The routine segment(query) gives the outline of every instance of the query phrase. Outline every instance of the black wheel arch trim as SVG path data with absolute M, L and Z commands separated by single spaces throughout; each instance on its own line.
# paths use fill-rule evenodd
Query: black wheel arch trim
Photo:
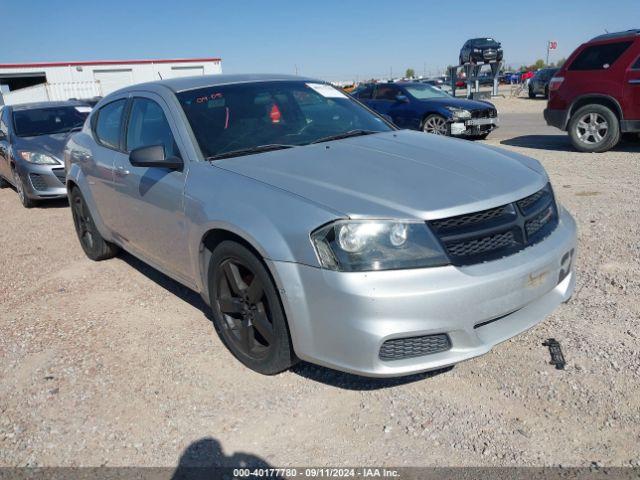
M 573 114 L 577 109 L 588 104 L 577 106 L 586 101 L 593 100 L 607 101 L 612 103 L 615 107 L 614 113 L 622 123 L 624 120 L 623 110 L 617 99 L 609 95 L 603 94 L 584 94 L 574 99 L 567 111 L 563 129 L 566 130 Z

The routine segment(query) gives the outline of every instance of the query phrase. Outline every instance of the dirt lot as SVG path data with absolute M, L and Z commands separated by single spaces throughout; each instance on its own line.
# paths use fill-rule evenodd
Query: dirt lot
M 576 296 L 538 327 L 495 348 L 490 354 L 436 374 L 386 381 L 360 378 L 305 364 L 275 377 L 263 377 L 244 368 L 222 347 L 199 297 L 126 254 L 101 264 L 86 260 L 76 240 L 69 210 L 64 202 L 25 211 L 11 189 L 0 190 L 0 466 L 42 465 L 134 465 L 221 464 L 247 458 L 276 466 L 439 465 L 640 465 L 640 142 L 621 144 L 615 151 L 598 155 L 573 153 L 565 135 L 544 125 L 541 114 L 545 102 L 522 99 L 497 100 L 504 124 L 487 142 L 530 155 L 545 163 L 560 200 L 575 215 L 581 232 Z M 540 343 L 550 336 L 561 341 L 569 366 L 561 372 L 548 365 L 549 353 Z

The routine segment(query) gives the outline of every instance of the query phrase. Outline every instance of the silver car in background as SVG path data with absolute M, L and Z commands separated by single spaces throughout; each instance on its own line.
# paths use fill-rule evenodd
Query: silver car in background
M 66 143 L 70 135 L 82 127 L 91 107 L 84 103 L 76 101 L 42 102 L 1 107 L 0 113 L 0 187 L 10 184 L 15 187 L 21 202 L 26 208 L 34 207 L 36 201 L 66 197 L 65 172 L 62 154 Z
M 491 347 L 536 325 L 573 294 L 576 224 L 568 212 L 557 203 L 546 172 L 536 160 L 514 153 L 465 141 L 399 130 L 353 99 L 319 80 L 285 76 L 218 75 L 167 80 L 134 86 L 112 93 L 97 105 L 81 132 L 72 137 L 65 151 L 67 183 L 75 225 L 83 249 L 94 261 L 109 258 L 123 248 L 201 295 L 212 308 L 215 327 L 226 346 L 244 364 L 260 373 L 273 374 L 290 367 L 298 359 L 367 376 L 400 376 L 447 366 L 488 352 Z

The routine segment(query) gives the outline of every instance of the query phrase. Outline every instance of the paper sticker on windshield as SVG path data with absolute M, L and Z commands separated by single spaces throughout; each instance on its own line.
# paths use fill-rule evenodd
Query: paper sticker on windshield
M 89 113 L 92 111 L 92 107 L 88 106 L 78 106 L 74 108 L 80 113 Z
M 324 97 L 329 98 L 347 98 L 345 94 L 336 89 L 329 85 L 324 84 L 312 83 L 306 83 L 306 85 Z

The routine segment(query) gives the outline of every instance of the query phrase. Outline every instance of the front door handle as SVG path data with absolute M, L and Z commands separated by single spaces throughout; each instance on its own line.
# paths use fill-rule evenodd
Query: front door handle
M 640 84 L 640 79 L 630 79 L 629 82 L 631 84 Z
M 130 174 L 130 171 L 126 169 L 122 166 L 118 166 L 115 172 L 117 176 L 121 176 L 122 177 L 126 176 Z

